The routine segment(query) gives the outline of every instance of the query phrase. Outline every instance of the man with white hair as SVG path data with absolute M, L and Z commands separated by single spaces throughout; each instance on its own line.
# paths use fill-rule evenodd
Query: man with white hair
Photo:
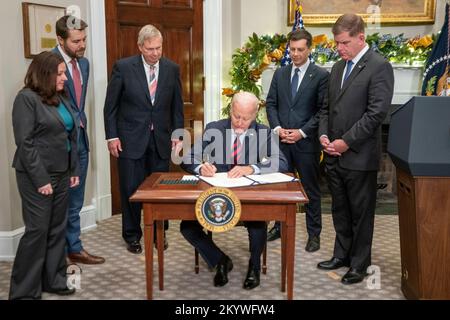
M 246 175 L 287 171 L 287 161 L 284 155 L 280 152 L 278 141 L 267 126 L 255 122 L 258 109 L 259 101 L 254 94 L 247 92 L 241 92 L 234 95 L 232 102 L 230 118 L 209 123 L 206 127 L 202 139 L 196 143 L 189 154 L 183 158 L 182 166 L 186 171 L 204 176 L 212 176 L 217 172 L 228 172 L 228 178 L 238 178 Z M 211 268 L 216 268 L 216 274 L 214 278 L 214 286 L 219 287 L 224 286 L 228 281 L 228 272 L 232 270 L 233 264 L 231 260 L 214 242 L 203 230 L 202 226 L 196 221 L 182 221 L 180 228 L 182 234 L 198 251 Z M 266 242 L 266 232 L 267 226 L 265 221 L 248 221 L 244 223 L 248 230 L 251 251 L 247 275 L 244 281 L 243 288 L 249 290 L 258 286 L 260 282 L 260 258 Z M 205 157 L 210 162 L 204 162 Z
M 142 235 L 141 224 L 141 203 L 130 203 L 128 199 L 151 172 L 169 172 L 169 160 L 172 150 L 180 141 L 171 139 L 172 131 L 184 128 L 184 121 L 182 91 L 179 66 L 168 59 L 162 57 L 163 38 L 160 31 L 152 25 L 146 25 L 140 31 L 138 38 L 138 46 L 141 54 L 119 60 L 114 66 L 108 87 L 104 109 L 104 116 L 106 137 L 111 155 L 118 159 L 119 182 L 120 188 L 122 212 L 122 235 L 127 245 L 127 251 L 138 254 L 142 252 L 140 241 Z M 165 238 L 165 248 L 167 248 L 167 243 Z

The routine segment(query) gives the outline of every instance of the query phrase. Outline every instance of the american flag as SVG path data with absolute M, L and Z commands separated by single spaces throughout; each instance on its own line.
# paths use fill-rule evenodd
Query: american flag
M 304 29 L 304 25 L 302 15 L 302 6 L 301 6 L 299 1 L 298 0 L 296 1 L 295 18 L 294 24 L 292 30 L 293 31 L 294 31 L 298 29 Z M 281 66 L 284 66 L 292 63 L 289 52 L 289 41 L 286 45 L 286 49 L 281 61 Z

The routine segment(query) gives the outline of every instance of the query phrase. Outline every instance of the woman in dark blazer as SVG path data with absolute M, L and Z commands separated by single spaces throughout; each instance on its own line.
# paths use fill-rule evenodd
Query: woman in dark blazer
M 69 187 L 74 187 L 79 184 L 77 157 L 77 123 L 64 96 L 64 83 L 67 79 L 65 74 L 66 66 L 62 57 L 50 52 L 43 52 L 34 59 L 29 68 L 25 78 L 25 87 L 18 93 L 14 102 L 12 117 L 15 141 L 17 147 L 12 165 L 16 170 L 17 183 L 22 202 L 22 210 L 25 232 L 20 241 L 13 267 L 11 281 L 9 299 L 40 299 L 42 291 L 64 295 L 71 294 L 76 291 L 67 287 L 65 255 L 65 234 Z

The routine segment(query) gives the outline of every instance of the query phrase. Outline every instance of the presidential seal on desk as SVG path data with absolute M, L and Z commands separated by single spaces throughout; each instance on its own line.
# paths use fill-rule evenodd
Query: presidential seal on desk
M 214 187 L 204 191 L 199 197 L 196 202 L 195 211 L 198 222 L 206 229 L 213 232 L 224 232 L 233 228 L 239 221 L 241 213 L 241 204 L 238 198 L 230 189 Z

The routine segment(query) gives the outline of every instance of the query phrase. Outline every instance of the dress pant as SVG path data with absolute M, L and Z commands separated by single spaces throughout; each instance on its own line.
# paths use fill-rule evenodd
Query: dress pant
M 376 203 L 377 185 L 377 171 L 359 171 L 342 168 L 339 164 L 336 158 L 327 161 L 326 169 L 329 186 L 332 197 L 332 217 L 336 234 L 334 250 L 334 257 L 344 260 L 348 260 L 351 267 L 364 272 L 371 263 L 371 252 L 374 224 L 374 216 Z
M 320 152 L 315 152 L 307 153 L 301 151 L 297 144 L 289 144 L 281 143 L 280 148 L 288 160 L 288 165 L 289 171 L 293 173 L 298 172 L 303 186 L 310 202 L 305 205 L 307 233 L 309 237 L 314 236 L 320 236 L 322 227 L 321 210 L 321 192 L 319 183 L 320 167 Z M 275 226 L 280 227 L 279 222 L 277 222 Z
M 67 288 L 65 254 L 67 215 L 69 180 L 69 172 L 51 174 L 51 182 L 54 194 L 50 196 L 45 196 L 38 193 L 37 188 L 26 173 L 15 170 L 17 183 L 22 202 L 22 209 L 25 232 L 20 241 L 13 266 L 9 297 L 11 299 L 40 299 L 42 291 L 57 291 Z
M 119 157 L 118 162 L 119 179 L 122 214 L 122 238 L 128 243 L 135 241 L 140 241 L 142 236 L 141 221 L 141 211 L 142 207 L 141 203 L 131 203 L 129 199 L 146 178 L 154 172 L 169 172 L 169 159 L 162 159 L 157 151 L 155 143 L 154 135 L 152 130 L 146 151 L 142 158 L 138 159 L 131 159 Z M 165 223 L 166 229 L 169 224 Z
M 202 257 L 211 268 L 215 267 L 219 262 L 224 253 L 204 231 L 202 226 L 196 221 L 182 221 L 180 225 L 180 230 L 182 234 L 189 243 L 194 246 Z M 260 258 L 266 243 L 266 239 L 267 225 L 265 221 L 254 221 L 250 222 L 243 222 L 248 231 L 251 255 L 250 258 L 252 264 L 255 270 L 260 270 L 261 262 Z
M 84 203 L 85 187 L 89 161 L 89 154 L 85 138 L 84 129 L 80 128 L 78 151 L 78 155 L 80 171 L 80 183 L 77 187 L 69 189 L 69 195 L 68 216 L 66 236 L 67 248 L 67 253 L 77 253 L 81 252 L 83 248 L 80 238 L 81 231 L 80 220 L 80 213 Z

